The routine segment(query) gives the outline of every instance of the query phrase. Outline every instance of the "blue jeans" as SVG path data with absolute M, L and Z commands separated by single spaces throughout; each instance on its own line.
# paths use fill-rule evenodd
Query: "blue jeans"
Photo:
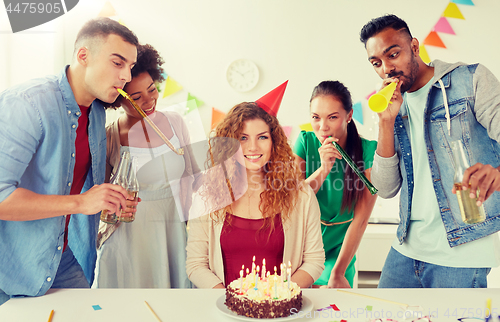
M 492 268 L 459 268 L 436 265 L 412 259 L 401 254 L 392 247 L 386 259 L 382 272 L 378 287 L 381 288 L 487 288 L 487 276 Z
M 62 255 L 60 263 L 53 283 L 51 288 L 89 288 L 89 284 L 80 265 L 77 261 L 69 247 L 67 247 L 65 251 Z M 0 289 L 0 305 L 1 305 L 11 298 L 8 295 Z M 22 296 L 14 295 L 11 297 L 24 297 Z

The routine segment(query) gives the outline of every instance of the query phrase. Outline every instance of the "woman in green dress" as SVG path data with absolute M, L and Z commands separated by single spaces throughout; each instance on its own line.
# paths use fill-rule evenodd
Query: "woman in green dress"
M 345 161 L 333 145 L 331 141 L 336 141 L 348 154 L 369 179 L 377 142 L 361 138 L 352 119 L 353 112 L 351 95 L 346 87 L 338 81 L 324 81 L 314 88 L 310 102 L 311 122 L 314 132 L 301 132 L 294 147 L 295 161 L 299 166 L 304 177 L 316 194 L 321 210 L 322 236 L 326 255 L 325 270 L 321 276 L 315 283 L 316 287 L 320 286 L 334 288 L 347 288 L 352 287 L 355 273 L 354 265 L 356 252 L 366 227 L 377 196 L 372 196 L 363 183 Z

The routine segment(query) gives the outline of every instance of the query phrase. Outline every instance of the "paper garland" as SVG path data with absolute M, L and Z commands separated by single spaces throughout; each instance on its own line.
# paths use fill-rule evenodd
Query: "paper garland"
M 446 18 L 465 19 L 457 5 L 457 4 L 474 6 L 473 0 L 451 0 L 435 25 L 419 47 L 420 55 L 422 61 L 428 64 L 431 60 L 426 49 L 425 45 L 434 46 L 444 48 L 446 47 L 439 35 L 438 32 L 454 35 L 456 34 Z M 163 73 L 162 75 L 166 79 L 163 94 L 164 98 L 180 91 L 183 87 L 171 77 Z M 186 114 L 204 105 L 204 102 L 188 92 L 186 107 Z M 116 18 L 116 10 L 108 0 L 99 13 L 98 17 L 111 17 Z M 362 103 L 358 102 L 353 105 L 353 119 L 363 125 Z M 211 130 L 224 118 L 225 113 L 212 107 L 212 119 Z M 300 129 L 306 131 L 313 131 L 311 123 L 301 124 Z M 292 126 L 282 126 L 288 139 L 292 131 Z M 375 90 L 366 96 L 366 101 L 371 96 L 377 92 Z M 124 23 L 120 20 L 117 21 L 124 25 Z
M 212 113 L 211 130 L 212 130 L 223 120 L 226 114 L 223 112 L 212 107 Z
M 447 17 L 441 17 L 435 25 L 432 30 L 432 31 L 445 33 L 455 35 L 455 33 L 451 26 L 446 18 Z
M 450 2 L 443 13 L 442 16 L 452 18 L 461 19 L 465 20 L 465 18 L 463 16 L 456 3 Z
M 292 126 L 282 126 L 283 129 L 287 138 L 290 139 L 290 137 L 292 130 Z
M 309 132 L 313 131 L 312 125 L 310 123 L 307 123 L 303 124 L 299 126 L 301 130 Z
M 438 32 L 433 31 L 432 30 L 426 38 L 425 37 L 424 44 L 427 45 L 439 47 L 446 48 L 446 47 L 437 33 Z
M 110 2 L 108 0 L 104 5 L 99 14 L 97 15 L 100 17 L 111 17 L 116 16 L 116 12 L 114 8 Z
M 201 106 L 204 105 L 204 102 L 200 100 L 196 97 L 190 93 L 188 91 L 188 95 L 186 105 L 186 113 L 188 113 Z
M 363 116 L 362 105 L 361 101 L 356 103 L 353 106 L 353 119 L 357 121 L 361 124 L 363 124 Z
M 419 54 L 423 62 L 427 64 L 431 61 L 426 49 L 424 45 L 420 45 L 419 50 Z
M 474 6 L 474 3 L 470 0 L 451 0 L 451 2 L 459 4 L 468 5 Z
M 164 98 L 177 92 L 181 90 L 183 87 L 172 78 L 169 76 L 168 76 L 165 83 L 163 98 Z

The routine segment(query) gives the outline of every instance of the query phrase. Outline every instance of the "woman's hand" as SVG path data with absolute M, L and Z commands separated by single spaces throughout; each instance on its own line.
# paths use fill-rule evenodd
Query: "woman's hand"
M 348 281 L 344 275 L 334 274 L 332 271 L 328 284 L 328 288 L 351 288 L 351 287 Z
M 326 173 L 330 172 L 336 159 L 342 159 L 342 157 L 338 150 L 334 147 L 332 143 L 333 141 L 338 142 L 338 138 L 330 137 L 324 140 L 321 147 L 318 150 L 320 155 L 321 165 L 322 170 Z

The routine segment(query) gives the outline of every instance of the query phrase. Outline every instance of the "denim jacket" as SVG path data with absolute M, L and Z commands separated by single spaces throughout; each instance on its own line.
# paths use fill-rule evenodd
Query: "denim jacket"
M 66 66 L 59 75 L 35 79 L 8 89 L 0 94 L 0 195 L 0 202 L 4 200 L 17 188 L 24 188 L 39 194 L 51 195 L 69 195 L 72 182 L 75 163 L 75 142 L 80 110 L 66 76 Z M 45 294 L 53 282 L 61 259 L 65 227 L 65 216 L 59 216 L 40 220 L 26 221 L 0 221 L 0 289 L 10 296 L 37 296 Z M 68 244 L 84 270 L 88 280 L 92 281 L 96 255 L 96 238 L 99 219 L 99 215 L 74 214 L 71 218 L 68 237 Z M 95 100 L 90 109 L 88 130 L 91 164 L 82 192 L 86 191 L 94 185 L 104 183 L 106 151 L 105 114 L 103 106 Z
M 425 108 L 423 108 L 425 140 L 427 148 L 427 155 L 442 221 L 444 225 L 450 247 L 454 247 L 492 234 L 500 230 L 500 192 L 494 192 L 484 203 L 486 219 L 483 223 L 467 224 L 462 221 L 457 198 L 452 192 L 454 171 L 450 141 L 462 140 L 471 166 L 477 163 L 489 164 L 497 168 L 500 164 L 500 90 L 500 84 L 493 74 L 480 64 L 468 65 L 462 63 L 450 64 L 436 60 L 432 64 L 434 68 L 434 82 L 429 91 Z M 398 239 L 401 244 L 405 241 L 409 226 L 413 193 L 419 193 L 413 190 L 414 177 L 407 105 L 404 101 L 396 118 L 394 127 L 396 155 L 389 158 L 383 158 L 376 154 L 372 171 L 372 180 L 382 198 L 392 198 L 401 189 L 399 210 L 400 222 L 397 232 Z

